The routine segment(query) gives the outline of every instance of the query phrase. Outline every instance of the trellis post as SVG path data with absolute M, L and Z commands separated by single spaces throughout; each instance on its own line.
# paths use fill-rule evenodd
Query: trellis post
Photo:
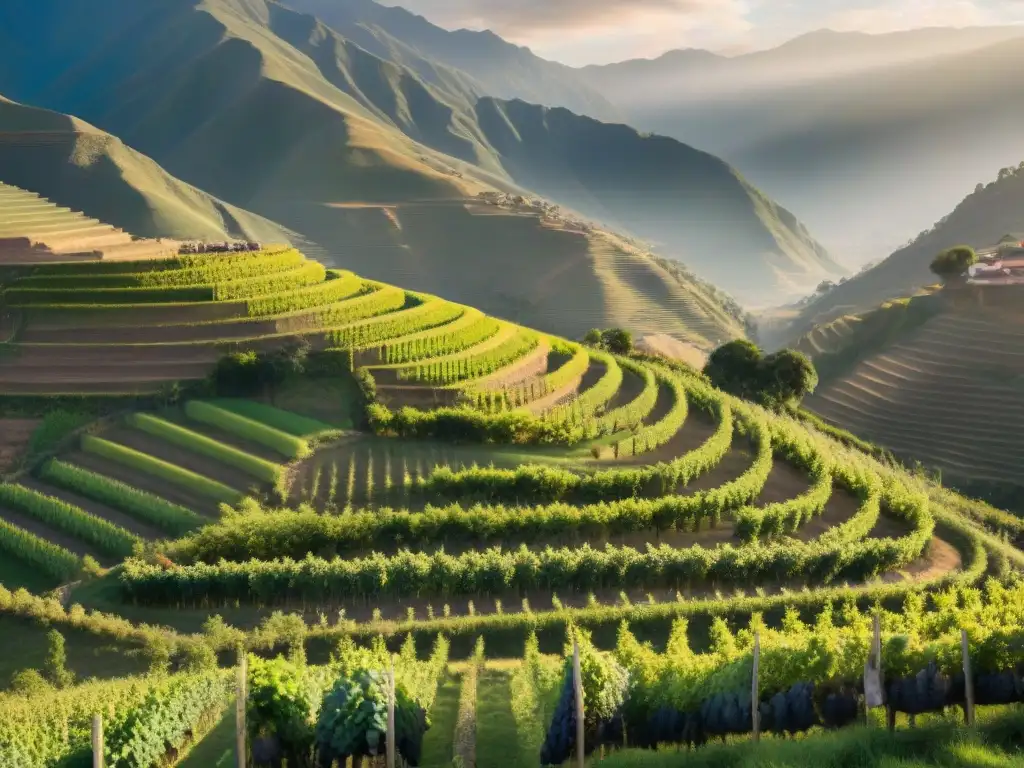
M 961 629 L 961 641 L 963 668 L 965 679 L 965 718 L 968 726 L 974 725 L 974 687 L 969 650 L 969 644 L 967 630 Z
M 91 734 L 92 740 L 92 764 L 93 768 L 104 768 L 104 740 L 102 714 L 94 714 L 92 722 L 92 730 Z
M 235 713 L 236 725 L 236 762 L 237 768 L 247 768 L 246 717 L 247 687 L 247 657 L 244 647 L 240 647 L 238 651 L 238 664 L 237 668 Z
M 577 768 L 585 768 L 585 743 L 584 710 L 583 690 L 581 672 L 581 667 L 578 638 L 574 638 L 573 657 L 573 677 L 576 723 L 576 760 Z
M 754 637 L 752 674 L 751 700 L 752 712 L 752 723 L 753 739 L 755 743 L 759 741 L 760 731 L 759 690 L 759 663 L 760 651 L 759 632 L 755 632 Z
M 395 768 L 396 737 L 395 732 L 395 703 L 396 693 L 394 659 L 392 656 L 388 677 L 387 708 L 386 762 L 387 768 Z

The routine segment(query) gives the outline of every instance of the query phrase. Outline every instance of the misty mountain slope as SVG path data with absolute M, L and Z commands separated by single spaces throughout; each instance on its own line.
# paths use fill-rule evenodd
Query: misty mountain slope
M 978 248 L 993 246 L 1005 235 L 1024 231 L 1024 173 L 1018 171 L 986 185 L 970 194 L 934 228 L 918 237 L 913 243 L 897 251 L 879 264 L 837 286 L 804 308 L 786 333 L 791 338 L 799 337 L 819 325 L 842 315 L 869 310 L 887 299 L 907 295 L 938 280 L 929 268 L 932 260 L 939 252 L 954 245 L 965 244 Z
M 445 86 L 451 72 L 437 71 L 436 62 L 470 74 L 481 89 L 478 94 L 511 99 L 518 98 L 532 103 L 565 107 L 575 112 L 607 120 L 621 119 L 621 113 L 575 69 L 534 55 L 529 49 L 511 44 L 489 31 L 446 30 L 403 8 L 384 6 L 370 0 L 287 0 L 284 4 L 316 16 L 347 38 L 380 57 L 408 67 L 429 82 Z
M 140 236 L 155 237 L 218 239 L 240 237 L 277 242 L 290 241 L 292 234 L 275 223 L 217 199 L 171 176 L 151 159 L 131 149 L 120 140 L 76 118 L 41 109 L 25 106 L 0 97 L 0 181 L 39 193 L 50 200 Z
M 853 266 L 877 259 L 932 223 L 957 203 L 965 189 L 1024 155 L 1024 134 L 1018 129 L 1024 116 L 1024 83 L 1018 75 L 1024 61 L 1023 28 L 924 30 L 894 35 L 816 35 L 767 52 L 734 58 L 683 64 L 632 63 L 624 82 L 609 90 L 638 127 L 670 135 L 719 155 L 740 169 L 749 179 L 795 210 L 837 257 Z M 810 45 L 831 37 L 835 45 Z M 886 45 L 896 51 L 883 56 Z
M 16 0 L 30 11 L 8 15 L 0 29 L 19 39 L 33 38 L 36 46 L 18 52 L 35 74 L 0 82 L 19 98 L 55 108 L 71 103 L 85 117 L 157 159 L 172 173 L 211 193 L 299 230 L 316 227 L 315 239 L 337 254 L 347 248 L 338 231 L 320 229 L 321 206 L 342 203 L 389 205 L 427 200 L 462 200 L 490 188 L 516 192 L 531 187 L 556 201 L 659 242 L 663 255 L 677 259 L 753 303 L 767 303 L 803 290 L 835 272 L 835 265 L 793 217 L 745 183 L 725 163 L 669 139 L 642 136 L 626 126 L 605 124 L 566 111 L 477 98 L 471 87 L 432 85 L 408 68 L 375 57 L 314 18 L 264 0 L 156 0 L 141 7 L 126 0 L 110 0 L 102 14 L 83 0 Z M 91 24 L 104 44 L 100 50 L 65 43 L 72 30 L 88 33 Z M 498 255 L 483 263 L 493 276 L 510 266 Z M 37 14 L 39 5 L 63 9 L 62 14 Z M 62 60 L 59 72 L 50 67 L 51 57 Z M 442 278 L 450 269 L 438 262 Z

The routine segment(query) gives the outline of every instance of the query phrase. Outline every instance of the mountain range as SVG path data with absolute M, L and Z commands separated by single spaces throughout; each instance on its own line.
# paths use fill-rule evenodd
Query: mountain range
M 610 98 L 637 127 L 675 137 L 722 157 L 800 216 L 839 260 L 854 268 L 890 252 L 951 210 L 969 188 L 1024 157 L 1024 134 L 1018 129 L 1024 116 L 1024 83 L 1018 74 L 1024 61 L 1024 26 L 922 30 L 878 35 L 818 31 L 770 50 L 733 57 L 718 56 L 705 51 L 675 51 L 656 59 L 583 69 L 588 81 Z
M 539 194 L 606 226 L 654 243 L 660 255 L 674 259 L 752 305 L 794 295 L 843 271 L 794 215 L 755 188 L 725 162 L 679 142 L 556 108 L 480 94 L 491 86 L 478 66 L 473 76 L 432 56 L 467 36 L 456 33 L 427 45 L 443 32 L 417 17 L 360 0 L 341 5 L 363 21 L 335 21 L 372 48 L 371 31 L 383 59 L 316 17 L 268 0 L 110 0 L 101 6 L 82 0 L 15 0 L 0 7 L 0 92 L 13 99 L 81 117 L 155 160 L 172 175 L 221 199 L 277 222 L 320 243 L 330 257 L 373 276 L 439 292 L 461 285 L 467 257 L 492 277 L 523 266 L 498 244 L 509 241 L 507 216 L 467 226 L 464 202 L 485 191 Z M 455 212 L 440 237 L 413 235 L 424 206 L 443 203 Z M 524 288 L 507 301 L 473 295 L 474 302 L 497 314 L 541 301 Z M 546 71 L 573 74 L 566 68 L 546 64 L 516 47 L 492 42 L 496 49 Z M 540 256 L 556 271 L 569 255 L 545 246 Z M 411 43 L 391 44 L 407 26 Z M 501 92 L 513 93 L 512 81 L 544 78 L 510 77 Z M 381 259 L 381 247 L 399 251 L 394 259 Z M 558 94 L 527 91 L 521 93 L 547 99 Z M 591 275 L 604 267 L 590 256 Z

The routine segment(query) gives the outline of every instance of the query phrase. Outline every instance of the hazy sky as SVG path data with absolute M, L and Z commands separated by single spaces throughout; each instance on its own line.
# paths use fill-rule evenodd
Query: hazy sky
M 447 28 L 491 29 L 508 40 L 531 48 L 539 55 L 571 64 L 602 63 L 637 57 L 650 58 L 672 48 L 698 47 L 729 53 L 768 47 L 800 34 L 824 27 L 845 31 L 886 32 L 925 26 L 969 26 L 1024 21 L 1024 0 L 382 0 L 388 5 L 401 5 Z

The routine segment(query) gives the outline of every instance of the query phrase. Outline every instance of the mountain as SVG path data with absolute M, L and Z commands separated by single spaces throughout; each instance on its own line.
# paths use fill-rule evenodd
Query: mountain
M 586 70 L 587 77 L 625 111 L 631 124 L 691 143 L 726 159 L 753 182 L 796 211 L 838 259 L 854 268 L 896 248 L 957 204 L 963 190 L 1024 155 L 1024 136 L 1018 128 L 1024 115 L 1024 85 L 1018 74 L 1024 61 L 1023 27 L 964 29 L 930 29 L 884 35 L 819 32 L 775 49 L 733 58 L 685 55 Z
M 139 236 L 215 240 L 235 237 L 286 243 L 294 235 L 277 224 L 215 198 L 171 176 L 155 162 L 106 133 L 77 118 L 16 103 L 0 96 L 0 180 L 31 190 L 62 205 Z
M 525 265 L 527 254 L 497 246 L 518 242 L 525 223 L 508 215 L 482 219 L 464 206 L 481 192 L 534 190 L 587 215 L 657 242 L 661 251 L 751 303 L 801 292 L 839 269 L 795 217 L 746 183 L 724 162 L 669 139 L 642 135 L 623 125 L 607 124 L 566 111 L 478 96 L 471 80 L 448 68 L 445 84 L 427 82 L 411 69 L 374 56 L 317 19 L 265 0 L 157 0 L 144 4 L 112 0 L 101 11 L 83 0 L 20 1 L 0 9 L 0 28 L 11 40 L 0 48 L 0 88 L 22 100 L 80 115 L 149 155 L 175 175 L 220 198 L 273 219 L 319 242 L 337 262 L 359 258 L 367 274 L 480 304 L 498 315 L 540 303 L 532 285 L 494 284 L 494 277 Z M 520 248 L 536 248 L 545 275 L 591 247 L 561 249 L 536 217 L 529 224 L 545 244 L 523 241 Z M 589 316 L 608 317 L 595 277 Z M 483 275 L 471 283 L 463 272 L 466 257 Z M 589 256 L 589 271 L 606 275 L 599 259 Z
M 980 185 L 951 212 L 930 229 L 880 263 L 847 280 L 806 305 L 785 331 L 785 339 L 791 340 L 809 332 L 815 327 L 844 315 L 866 311 L 886 300 L 911 294 L 938 280 L 929 268 L 935 256 L 944 249 L 960 244 L 981 248 L 993 246 L 1005 235 L 1024 232 L 1024 167 L 1001 170 L 1000 178 L 985 185 Z
M 527 48 L 511 44 L 490 31 L 446 30 L 399 6 L 385 6 L 371 0 L 286 0 L 285 5 L 317 17 L 346 38 L 382 59 L 406 66 L 429 83 L 444 85 L 449 74 L 439 70 L 438 64 L 472 74 L 472 83 L 479 88 L 478 94 L 525 101 L 543 105 L 565 107 L 575 112 L 605 120 L 621 120 L 622 114 L 597 88 L 590 85 L 577 69 L 537 57 Z

